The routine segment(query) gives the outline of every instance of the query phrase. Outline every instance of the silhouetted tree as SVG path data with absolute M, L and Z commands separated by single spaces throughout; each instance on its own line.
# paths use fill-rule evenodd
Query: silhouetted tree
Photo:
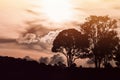
M 88 37 L 84 34 L 83 34 L 77 30 L 73 29 L 66 29 L 68 30 L 64 30 L 60 32 L 53 42 L 52 52 L 60 52 L 64 54 L 67 59 L 67 63 L 68 67 L 70 67 L 76 59 L 80 57 L 80 53 L 83 52 L 87 51 L 87 49 L 89 46 L 89 42 Z
M 22 58 L 28 61 L 32 61 L 34 60 L 30 57 L 28 56 L 24 56 L 26 57 Z
M 119 69 L 120 67 L 120 45 L 119 43 L 116 49 L 116 51 L 114 55 L 115 55 L 114 58 L 116 64 Z
M 113 19 L 109 18 L 111 17 L 105 16 L 91 16 L 87 18 L 86 17 L 86 22 L 81 25 L 81 31 L 82 31 L 86 34 L 88 35 L 91 40 L 91 49 L 95 59 L 95 64 L 96 68 L 100 68 L 100 63 L 101 65 L 102 60 L 104 60 L 104 64 L 107 64 L 109 59 L 111 59 L 113 56 L 114 51 L 117 45 L 118 45 L 119 39 L 117 36 L 117 31 L 114 29 L 117 29 L 117 20 Z
M 48 65 L 49 61 L 49 58 L 47 57 L 42 57 L 39 59 L 39 63 L 43 63 L 47 65 Z
M 114 31 L 110 31 L 105 34 L 103 35 L 105 36 L 101 36 L 97 43 L 98 45 L 96 47 L 99 58 L 100 56 L 102 61 L 103 58 L 103 61 L 104 65 L 108 65 L 110 63 L 108 61 L 112 60 L 114 56 L 114 54 L 116 50 L 117 45 L 119 44 L 119 40 L 117 36 L 117 33 Z
M 64 62 L 64 60 L 62 56 L 59 55 L 61 54 L 56 54 L 58 55 L 53 55 L 50 59 L 50 63 L 51 65 L 55 65 L 55 64 L 59 66 L 59 64 L 65 63 Z

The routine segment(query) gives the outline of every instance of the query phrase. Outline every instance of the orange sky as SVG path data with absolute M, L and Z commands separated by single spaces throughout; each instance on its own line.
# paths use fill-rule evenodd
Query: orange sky
M 19 31 L 23 31 L 25 27 L 20 25 L 22 25 L 23 21 L 28 20 L 30 20 L 32 18 L 36 18 L 35 16 L 31 17 L 33 16 L 29 14 L 27 14 L 24 10 L 31 8 L 29 9 L 37 10 L 32 6 L 30 5 L 38 6 L 39 11 L 40 10 L 39 6 L 41 6 L 41 1 L 43 0 L 0 0 L 0 35 L 1 33 L 0 38 L 17 38 L 19 34 Z M 69 3 L 72 5 L 73 9 L 74 13 L 75 12 L 73 21 L 74 20 L 79 21 L 83 20 L 86 16 L 94 14 L 99 15 L 109 15 L 115 17 L 119 17 L 120 15 L 120 0 L 68 0 L 72 3 Z M 38 18 L 42 18 L 44 16 L 38 16 L 40 17 L 36 17 Z M 47 0 L 49 1 L 51 0 Z

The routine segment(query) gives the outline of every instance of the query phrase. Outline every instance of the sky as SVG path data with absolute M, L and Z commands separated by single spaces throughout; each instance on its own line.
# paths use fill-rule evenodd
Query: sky
M 120 19 L 120 0 L 58 0 L 60 1 L 54 0 L 0 0 L 0 53 L 1 55 L 5 55 L 17 57 L 22 57 L 26 55 L 28 55 L 35 58 L 42 55 L 51 54 L 50 49 L 51 45 L 50 40 L 52 43 L 52 40 L 60 30 L 58 29 L 63 29 L 63 27 L 70 28 L 71 24 L 69 23 L 74 22 L 81 22 L 85 20 L 85 16 L 86 17 L 90 15 L 108 15 L 111 17 Z M 34 46 L 36 46 L 40 45 L 40 51 L 33 49 L 31 50 L 36 54 L 34 54 L 28 49 L 24 48 L 26 47 L 20 46 L 13 41 L 14 42 L 9 42 L 10 39 L 19 39 L 19 38 L 23 32 L 24 33 L 30 26 L 24 22 L 31 21 L 35 21 L 33 20 L 38 20 L 37 24 L 38 24 L 37 28 L 35 28 L 36 33 L 38 33 L 43 36 L 40 39 L 40 44 Z M 5 38 L 6 42 L 4 43 L 2 42 Z M 64 26 L 65 22 L 65 21 L 68 26 Z M 11 45 L 12 47 L 7 46 L 7 45 Z M 45 48 L 43 48 L 43 45 L 45 45 Z M 10 52 L 15 54 L 9 54 Z M 16 54 L 14 53 L 18 52 L 18 54 Z
M 1 17 L 0 24 L 0 35 L 1 33 L 0 37 L 3 38 L 18 38 L 19 32 L 21 31 L 25 31 L 23 30 L 27 27 L 23 26 L 24 22 L 25 21 L 30 20 L 32 18 L 36 18 L 36 17 L 36 16 L 33 15 L 25 12 L 26 9 L 30 9 L 37 10 L 38 13 L 41 9 L 40 7 L 41 5 L 41 1 L 43 0 L 9 0 L 11 1 L 7 0 L 0 0 L 0 19 Z M 95 14 L 98 15 L 109 15 L 115 17 L 119 18 L 118 17 L 120 16 L 119 11 L 120 13 L 120 0 L 68 0 L 72 6 L 73 12 L 74 12 L 74 16 L 73 20 L 77 21 L 81 21 L 82 20 L 87 16 Z M 40 16 L 38 17 L 37 18 L 41 19 L 44 16 Z M 38 6 L 38 8 L 35 8 L 35 6 Z M 49 1 L 51 0 L 46 0 L 46 2 Z M 55 1 L 53 0 L 52 0 L 53 2 Z

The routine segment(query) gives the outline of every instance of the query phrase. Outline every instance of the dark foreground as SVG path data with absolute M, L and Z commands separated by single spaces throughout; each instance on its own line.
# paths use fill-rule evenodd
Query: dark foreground
M 54 66 L 42 64 L 40 64 L 35 61 L 28 61 L 21 59 L 16 59 L 8 57 L 0 57 L 0 80 L 120 80 L 120 69 L 116 68 L 97 69 L 91 68 L 80 68 L 74 67 L 68 68 L 61 66 Z

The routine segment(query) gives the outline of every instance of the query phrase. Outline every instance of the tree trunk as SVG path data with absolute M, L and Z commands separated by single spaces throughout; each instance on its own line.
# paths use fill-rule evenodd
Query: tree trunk
M 71 66 L 73 62 L 73 60 L 72 62 L 73 57 L 70 49 L 67 54 L 67 61 L 68 67 L 72 67 Z
M 100 58 L 98 61 L 98 68 L 100 68 L 101 60 Z
M 70 67 L 69 58 L 67 55 L 67 66 Z
M 71 66 L 73 63 L 72 59 L 72 55 L 68 55 L 67 58 L 67 66 L 70 67 L 71 67 Z
M 95 68 L 100 68 L 101 60 L 100 58 L 95 56 Z
M 105 55 L 104 62 L 104 67 L 106 67 L 107 63 L 106 57 Z
M 98 64 L 96 56 L 95 57 L 95 68 L 98 68 L 97 64 Z

